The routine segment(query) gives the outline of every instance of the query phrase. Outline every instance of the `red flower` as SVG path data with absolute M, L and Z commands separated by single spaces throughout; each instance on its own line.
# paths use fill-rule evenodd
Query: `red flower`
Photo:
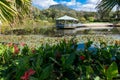
M 85 56 L 80 56 L 80 59 L 83 60 L 85 59 Z
M 24 47 L 26 44 L 23 42 L 21 42 L 20 45 Z
M 29 80 L 29 77 L 34 74 L 35 74 L 35 71 L 33 69 L 29 69 L 29 70 L 25 72 L 23 76 L 22 75 L 21 80 Z
M 19 49 L 17 45 L 14 45 L 14 53 L 17 54 L 19 53 Z

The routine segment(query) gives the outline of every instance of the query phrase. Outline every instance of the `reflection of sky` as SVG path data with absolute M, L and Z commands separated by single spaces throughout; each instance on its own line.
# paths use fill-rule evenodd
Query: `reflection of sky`
M 111 37 L 115 39 L 120 40 L 120 34 L 116 35 L 118 34 L 114 35 L 111 35 Z
M 79 43 L 77 49 L 77 51 L 84 51 L 85 49 L 85 44 L 83 43 Z M 96 47 L 93 45 L 91 45 L 88 49 L 91 53 L 95 54 L 97 51 Z

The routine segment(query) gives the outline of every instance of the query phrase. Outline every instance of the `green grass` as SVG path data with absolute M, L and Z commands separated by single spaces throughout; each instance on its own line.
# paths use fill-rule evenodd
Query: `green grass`
M 55 23 L 51 23 L 47 21 L 43 20 L 34 20 L 26 19 L 24 20 L 20 23 L 19 21 L 18 23 L 9 25 L 8 23 L 5 23 L 2 25 L 2 29 L 1 31 L 3 34 L 7 34 L 5 33 L 10 32 L 9 34 L 12 32 L 10 31 L 17 30 L 23 30 L 24 31 L 25 30 L 27 34 L 27 31 L 37 29 L 35 28 L 40 29 L 46 28 L 45 29 L 53 26 L 54 24 Z

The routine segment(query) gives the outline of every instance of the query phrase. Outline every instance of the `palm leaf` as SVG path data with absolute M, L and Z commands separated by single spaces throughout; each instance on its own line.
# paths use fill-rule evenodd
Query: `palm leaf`
M 29 12 L 30 7 L 31 3 L 31 0 L 16 0 L 9 2 L 5 0 L 1 0 L 0 3 L 0 20 L 5 21 L 13 21 L 15 17 L 18 17 L 23 15 Z
M 102 0 L 97 6 L 96 8 L 98 9 L 102 9 L 104 11 L 108 11 L 108 12 L 112 10 L 117 4 L 118 6 L 119 0 L 118 2 L 115 0 Z
M 7 21 L 11 21 L 16 14 L 17 16 L 17 12 L 12 8 L 8 5 L 7 6 L 8 3 L 4 1 L 2 1 L 4 2 L 0 1 L 0 20 Z

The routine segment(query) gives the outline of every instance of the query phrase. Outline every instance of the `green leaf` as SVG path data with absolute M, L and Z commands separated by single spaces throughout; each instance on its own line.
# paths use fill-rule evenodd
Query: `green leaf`
M 15 10 L 15 8 L 14 10 L 11 6 L 10 7 L 6 1 L 0 1 L 0 11 L 1 9 L 0 15 L 0 19 L 6 21 L 11 21 L 9 20 L 13 19 L 14 16 L 18 14 L 17 13 Z
M 94 73 L 94 72 L 91 66 L 86 66 L 86 73 L 88 80 L 90 77 L 90 75 Z
M 57 64 L 60 65 L 59 62 L 54 59 L 55 58 L 50 57 L 51 60 Z
M 110 66 L 106 72 L 107 80 L 112 80 L 112 78 L 117 76 L 118 72 L 118 68 L 116 63 L 114 61 Z
M 53 69 L 53 65 L 50 65 L 44 68 L 42 74 L 41 72 L 40 80 L 44 80 L 48 78 L 50 76 L 50 72 L 51 73 Z
M 96 80 L 101 80 L 99 76 L 97 76 L 93 79 Z
M 30 80 L 38 80 L 38 79 L 34 77 L 30 77 Z
M 72 66 L 72 64 L 74 61 L 75 57 L 75 53 L 71 53 L 67 59 L 66 59 L 65 63 L 65 67 L 69 67 L 71 64 Z

